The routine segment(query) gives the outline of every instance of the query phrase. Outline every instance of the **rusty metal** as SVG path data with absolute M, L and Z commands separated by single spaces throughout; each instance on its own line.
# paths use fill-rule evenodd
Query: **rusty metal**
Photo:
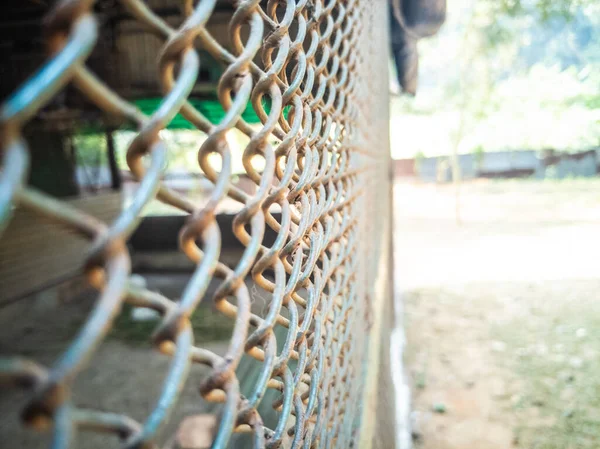
M 236 2 L 229 26 L 230 51 L 205 30 L 217 0 L 184 1 L 185 20 L 175 29 L 140 0 L 119 0 L 129 14 L 165 41 L 157 64 L 164 97 L 153 116 L 147 116 L 104 84 L 86 66 L 86 61 L 99 38 L 92 0 L 60 0 L 46 16 L 44 23 L 49 60 L 3 103 L 0 113 L 2 168 L 0 175 L 0 232 L 8 225 L 12 209 L 17 205 L 49 218 L 90 240 L 89 253 L 84 269 L 89 283 L 100 291 L 96 305 L 72 344 L 49 368 L 18 356 L 0 360 L 0 386 L 28 389 L 32 396 L 23 414 L 24 423 L 35 429 L 52 428 L 51 448 L 69 448 L 76 432 L 104 432 L 120 436 L 123 447 L 156 447 L 156 435 L 178 398 L 191 364 L 205 364 L 211 371 L 199 384 L 199 392 L 206 401 L 223 403 L 212 448 L 226 448 L 233 432 L 251 432 L 254 447 L 347 448 L 359 440 L 364 380 L 369 370 L 367 344 L 371 332 L 374 298 L 385 293 L 375 289 L 375 278 L 381 275 L 380 250 L 389 239 L 384 231 L 388 219 L 390 191 L 387 132 L 387 3 L 380 0 L 244 0 Z M 137 135 L 127 150 L 127 164 L 140 185 L 131 204 L 111 223 L 105 223 L 26 185 L 29 151 L 22 129 L 68 83 L 108 115 L 126 120 L 137 127 Z M 105 337 L 124 304 L 155 309 L 163 317 L 152 338 L 157 350 L 172 357 L 157 404 L 145 421 L 138 423 L 118 410 L 110 412 L 81 408 L 69 389 Z M 197 265 L 181 298 L 175 301 L 129 283 L 130 259 L 126 243 L 139 222 L 142 208 L 154 197 L 190 215 L 180 234 L 180 249 Z M 204 175 L 214 184 L 209 198 L 201 205 L 169 189 L 160 181 L 168 150 L 160 132 L 178 112 L 209 136 L 198 150 L 198 163 Z M 194 341 L 190 319 L 214 278 L 222 280 L 212 299 L 217 310 L 235 322 L 230 344 L 222 357 L 202 347 L 203 341 Z M 187 100 L 199 74 L 201 48 L 226 65 L 218 86 L 218 98 L 226 113 L 221 122 L 213 126 Z M 240 203 L 232 231 L 246 249 L 233 269 L 220 262 L 221 231 L 214 216 L 220 203 L 226 196 Z M 242 156 L 245 170 L 257 188 L 252 195 L 232 185 L 232 153 L 225 135 L 235 127 L 250 138 Z M 244 352 L 263 364 L 251 394 L 242 398 L 235 370 Z M 281 392 L 273 406 L 278 412 L 278 425 L 266 429 L 257 409 L 267 389 Z M 268 308 L 262 316 L 252 313 L 245 277 L 269 295 Z M 249 101 L 263 124 L 257 131 L 240 117 Z M 272 247 L 262 245 L 266 225 L 278 233 Z M 285 342 L 278 344 L 274 328 L 285 328 Z M 222 159 L 219 170 L 208 161 L 215 153 Z M 265 167 L 258 171 L 252 163 L 253 158 L 263 158 Z

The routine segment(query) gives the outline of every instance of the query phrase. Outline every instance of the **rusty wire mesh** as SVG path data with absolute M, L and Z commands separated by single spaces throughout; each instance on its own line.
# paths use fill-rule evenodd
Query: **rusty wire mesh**
M 3 103 L 0 115 L 2 166 L 0 182 L 0 231 L 6 227 L 15 206 L 33 211 L 90 240 L 89 252 L 84 269 L 89 283 L 99 290 L 96 305 L 69 348 L 48 368 L 18 355 L 0 360 L 0 386 L 26 388 L 31 394 L 22 421 L 36 430 L 51 426 L 52 448 L 66 448 L 80 431 L 102 432 L 120 437 L 125 447 L 155 447 L 157 433 L 177 400 L 191 364 L 205 364 L 211 371 L 205 379 L 194 379 L 204 400 L 222 404 L 212 447 L 227 447 L 234 432 L 250 432 L 254 447 L 346 447 L 358 446 L 366 378 L 371 369 L 368 349 L 379 297 L 391 294 L 388 288 L 377 287 L 377 277 L 388 280 L 386 247 L 389 243 L 389 157 L 387 135 L 387 9 L 385 1 L 357 0 L 248 0 L 236 2 L 229 26 L 230 51 L 214 39 L 205 28 L 217 1 L 213 0 L 185 1 L 185 20 L 176 29 L 139 0 L 119 0 L 129 13 L 165 41 L 157 64 L 164 95 L 159 109 L 148 117 L 108 87 L 86 67 L 86 59 L 100 38 L 91 0 L 59 0 L 44 19 L 48 61 Z M 113 223 L 104 223 L 25 184 L 30 150 L 22 135 L 24 125 L 68 83 L 76 87 L 81 95 L 105 113 L 125 119 L 137 127 L 137 135 L 127 150 L 127 164 L 140 185 L 134 198 Z M 136 422 L 123 410 L 103 411 L 81 407 L 69 388 L 99 347 L 124 303 L 157 310 L 163 318 L 151 338 L 157 350 L 172 357 L 156 406 L 144 422 Z M 181 298 L 176 301 L 129 283 L 130 261 L 126 241 L 139 224 L 142 208 L 155 198 L 190 215 L 180 234 L 180 249 L 197 265 Z M 210 197 L 200 205 L 160 183 L 168 150 L 160 132 L 178 112 L 209 136 L 198 150 L 198 165 L 213 185 Z M 226 114 L 221 122 L 213 126 L 187 100 L 199 72 L 201 48 L 226 65 L 218 86 L 218 98 Z M 226 354 L 216 355 L 194 339 L 189 319 L 202 300 L 212 300 L 217 310 L 235 323 Z M 216 208 L 226 196 L 241 204 L 232 229 L 246 251 L 233 269 L 220 262 L 221 231 L 216 220 Z M 242 156 L 246 173 L 257 187 L 252 195 L 232 185 L 232 152 L 225 135 L 235 127 L 250 138 Z M 262 364 L 251 395 L 242 396 L 235 370 L 244 352 Z M 280 392 L 273 405 L 279 421 L 274 428 L 266 428 L 257 409 L 267 389 Z M 251 312 L 246 276 L 268 294 L 268 308 L 262 316 Z M 240 116 L 249 101 L 263 124 L 258 130 L 245 123 Z M 272 247 L 262 245 L 266 226 L 278 233 Z M 210 279 L 222 280 L 212 298 L 204 298 Z M 274 328 L 286 329 L 278 352 Z M 257 171 L 252 158 L 263 158 L 265 167 Z M 219 168 L 211 164 L 215 154 L 220 158 Z M 264 98 L 271 100 L 267 111 Z

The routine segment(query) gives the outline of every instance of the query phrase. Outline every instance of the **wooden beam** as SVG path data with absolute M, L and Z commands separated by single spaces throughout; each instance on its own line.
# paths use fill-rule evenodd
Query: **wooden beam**
M 111 188 L 114 190 L 120 190 L 122 183 L 121 175 L 120 171 L 118 167 L 116 156 L 116 150 L 114 140 L 113 131 L 109 129 L 106 133 L 107 145 L 107 151 L 110 174 L 111 174 Z

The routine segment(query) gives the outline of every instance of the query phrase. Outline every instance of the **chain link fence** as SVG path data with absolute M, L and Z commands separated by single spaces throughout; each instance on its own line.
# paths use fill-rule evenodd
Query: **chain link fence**
M 47 366 L 17 354 L 0 359 L 0 387 L 24 389 L 30 396 L 21 419 L 32 431 L 50 428 L 49 445 L 54 448 L 74 447 L 75 435 L 84 446 L 87 431 L 118 436 L 122 448 L 158 447 L 157 432 L 164 425 L 186 382 L 197 382 L 202 400 L 218 404 L 217 425 L 211 436 L 213 448 L 231 447 L 233 434 L 246 433 L 256 448 L 303 448 L 394 447 L 394 395 L 389 368 L 389 335 L 391 331 L 391 185 L 388 136 L 388 9 L 385 1 L 355 0 L 245 0 L 234 2 L 225 45 L 207 31 L 216 0 L 183 0 L 184 21 L 174 26 L 141 0 L 119 0 L 128 14 L 164 41 L 158 60 L 159 78 L 164 95 L 156 112 L 146 116 L 127 98 L 122 98 L 85 65 L 102 35 L 96 19 L 94 0 L 59 0 L 48 12 L 43 23 L 48 61 L 6 99 L 0 112 L 2 168 L 0 175 L 0 232 L 6 228 L 16 207 L 51 220 L 90 242 L 82 271 L 98 293 L 94 308 L 62 356 Z M 138 131 L 127 150 L 127 166 L 139 184 L 132 200 L 113 222 L 102 222 L 72 205 L 26 185 L 30 153 L 23 129 L 67 84 L 106 115 L 126 122 Z M 149 340 L 171 360 L 158 398 L 145 420 L 137 422 L 125 410 L 101 410 L 81 405 L 71 387 L 103 342 L 125 304 L 154 309 L 162 318 Z M 127 241 L 140 223 L 142 209 L 155 198 L 186 213 L 188 218 L 179 234 L 179 248 L 196 266 L 180 298 L 174 300 L 130 282 L 131 266 Z M 169 148 L 162 131 L 178 113 L 208 136 L 197 151 L 199 169 L 213 186 L 208 197 L 198 203 L 160 182 Z M 199 49 L 225 65 L 217 87 L 218 99 L 225 113 L 220 123 L 212 124 L 188 100 L 202 64 Z M 225 354 L 214 353 L 195 337 L 189 320 L 203 301 L 212 301 L 216 310 L 234 324 Z M 215 215 L 225 197 L 240 203 L 232 231 L 246 249 L 235 266 L 227 266 L 221 259 L 222 232 Z M 242 164 L 255 187 L 251 194 L 233 184 L 232 161 L 235 155 L 226 136 L 234 127 L 248 137 Z M 244 353 L 261 365 L 250 392 L 242 396 L 236 370 Z M 265 426 L 260 411 L 267 391 L 278 393 L 270 405 L 276 416 L 275 426 Z M 268 301 L 263 314 L 252 312 L 248 278 Z M 240 116 L 250 102 L 262 124 L 259 128 L 250 126 Z M 191 364 L 203 364 L 210 370 L 203 379 L 188 378 Z M 263 237 L 268 227 L 278 235 L 271 246 L 265 246 Z M 219 280 L 217 291 L 207 296 L 208 284 Z

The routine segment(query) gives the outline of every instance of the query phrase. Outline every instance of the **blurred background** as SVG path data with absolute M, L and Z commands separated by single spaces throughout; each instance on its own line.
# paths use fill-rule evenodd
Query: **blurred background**
M 598 303 L 599 273 L 596 257 L 600 250 L 600 186 L 599 173 L 600 113 L 600 3 L 593 1 L 448 0 L 447 20 L 437 35 L 419 42 L 419 83 L 415 98 L 397 95 L 391 97 L 391 150 L 395 168 L 396 258 L 397 304 L 403 311 L 407 341 L 405 348 L 406 371 L 412 393 L 412 440 L 417 448 L 437 449 L 464 448 L 590 449 L 600 447 L 600 307 Z M 395 71 L 390 63 L 391 80 L 395 80 Z M 391 92 L 400 91 L 392 82 Z
M 510 151 L 554 151 L 558 153 L 572 153 L 596 149 L 600 136 L 599 121 L 600 49 L 600 5 L 593 1 L 558 0 L 553 2 L 542 0 L 522 1 L 448 0 L 446 22 L 437 35 L 419 42 L 420 60 L 418 94 L 415 99 L 393 98 L 391 103 L 392 155 L 397 160 L 414 158 L 418 161 L 438 156 L 449 156 L 454 151 L 461 155 L 471 155 L 480 163 L 486 153 Z M 424 172 L 427 167 L 417 167 L 417 172 Z
M 595 0 L 448 0 L 446 21 L 437 35 L 418 41 L 419 73 L 416 97 L 402 95 L 390 58 L 390 136 L 395 182 L 395 258 L 396 302 L 405 326 L 406 344 L 394 346 L 400 380 L 407 379 L 411 392 L 410 415 L 412 444 L 422 449 L 597 449 L 600 445 L 600 279 L 597 258 L 600 250 L 600 3 Z M 0 351 L 17 351 L 48 364 L 59 355 L 87 317 L 96 296 L 77 283 L 86 243 L 30 214 L 16 214 L 0 245 L 0 283 L 4 287 L 0 307 Z M 76 206 L 107 221 L 115 220 L 138 186 L 127 172 L 126 151 L 136 132 L 106 121 L 64 92 L 27 131 L 34 155 L 29 183 L 57 197 L 73 199 Z M 86 404 L 112 410 L 125 401 L 132 417 L 140 419 L 150 413 L 168 362 L 149 353 L 149 337 L 159 318 L 149 310 L 126 309 L 93 364 L 73 388 Z M 97 13 L 113 36 L 100 43 L 89 65 L 147 114 L 161 103 L 154 62 L 163 42 L 124 15 L 112 23 L 113 9 Z M 144 211 L 145 218 L 130 241 L 136 282 L 175 299 L 180 296 L 194 265 L 178 253 L 176 237 L 184 218 L 179 211 L 155 200 Z M 0 98 L 4 98 L 45 56 L 38 25 L 48 2 L 5 1 L 0 25 L 0 56 L 11 63 L 0 67 Z M 179 116 L 163 132 L 169 147 L 165 184 L 195 199 L 204 197 L 212 186 L 203 177 L 195 157 L 206 136 Z M 210 56 L 202 53 L 203 69 L 192 96 L 195 106 L 215 124 L 224 116 L 214 92 L 222 69 Z M 0 397 L 0 438 L 23 447 L 43 447 L 44 438 L 22 430 L 13 404 L 26 396 Z M 194 330 L 216 353 L 223 352 L 232 325 L 204 303 L 203 313 L 195 315 Z M 240 155 L 249 139 L 231 130 L 235 183 L 242 188 L 255 188 L 245 177 Z M 188 385 L 173 421 L 212 410 L 198 401 L 194 385 Z M 233 8 L 223 0 L 211 26 L 213 35 L 224 34 Z M 223 259 L 235 262 L 244 249 L 233 236 L 224 236 Z M 227 230 L 240 206 L 223 200 L 218 223 Z M 254 309 L 263 311 L 269 299 L 249 283 Z M 243 117 L 258 128 L 260 121 L 249 105 Z M 105 447 L 104 439 L 86 441 L 87 447 Z M 153 6 L 171 6 L 172 0 L 148 0 Z M 164 8 L 165 17 L 178 19 L 171 9 Z M 136 379 L 140 367 L 144 367 L 144 380 Z M 240 369 L 253 371 L 248 361 Z M 105 366 L 120 367 L 107 373 Z

